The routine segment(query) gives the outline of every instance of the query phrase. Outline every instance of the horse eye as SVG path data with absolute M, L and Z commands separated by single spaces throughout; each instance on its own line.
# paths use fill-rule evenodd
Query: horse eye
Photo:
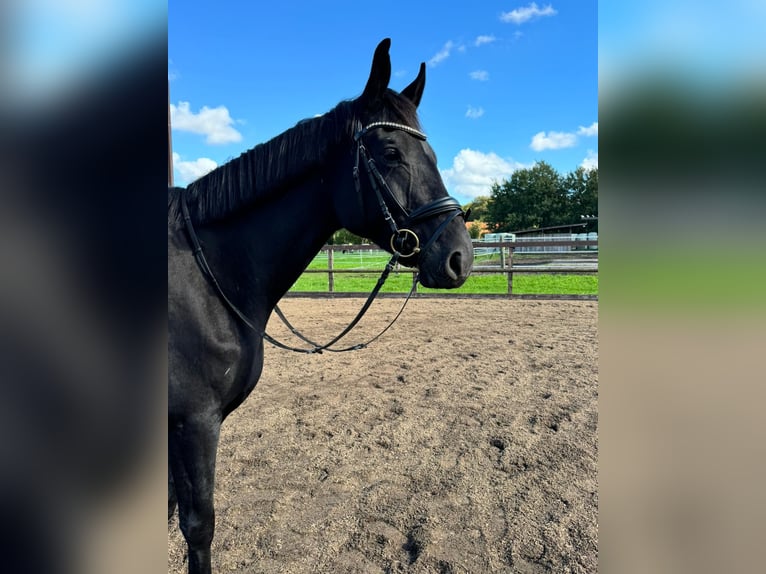
M 388 162 L 394 163 L 400 161 L 400 155 L 398 150 L 394 148 L 386 148 L 383 153 L 384 159 Z

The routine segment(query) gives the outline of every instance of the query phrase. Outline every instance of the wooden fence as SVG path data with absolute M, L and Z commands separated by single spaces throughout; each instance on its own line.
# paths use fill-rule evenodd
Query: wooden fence
M 598 274 L 598 267 L 563 266 L 559 267 L 542 266 L 538 267 L 522 267 L 514 266 L 514 252 L 516 248 L 537 247 L 566 247 L 586 249 L 598 248 L 598 240 L 558 240 L 550 241 L 500 242 L 495 243 L 474 241 L 474 248 L 498 248 L 499 265 L 474 265 L 472 275 L 489 274 L 505 274 L 507 279 L 507 294 L 478 294 L 470 296 L 499 297 L 521 297 L 513 293 L 513 285 L 514 275 L 521 273 L 536 274 Z M 325 245 L 321 251 L 326 251 L 328 264 L 326 269 L 306 269 L 304 273 L 317 274 L 326 274 L 328 278 L 328 288 L 326 292 L 289 291 L 288 296 L 357 296 L 362 293 L 336 292 L 335 287 L 335 274 L 371 274 L 383 272 L 383 265 L 379 270 L 369 269 L 338 269 L 334 267 L 334 253 L 340 251 L 380 251 L 380 247 L 373 245 Z M 597 299 L 596 295 L 564 296 L 547 295 L 539 297 L 552 298 L 576 298 Z M 573 253 L 577 254 L 590 253 L 597 256 L 598 251 L 570 251 L 553 253 L 558 256 Z M 416 270 L 400 266 L 398 273 L 415 273 Z M 539 255 L 536 253 L 525 253 L 525 255 Z

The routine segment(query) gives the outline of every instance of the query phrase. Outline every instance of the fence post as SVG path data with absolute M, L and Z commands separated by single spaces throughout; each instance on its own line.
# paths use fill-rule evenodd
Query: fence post
M 513 247 L 509 247 L 508 267 L 507 272 L 508 295 L 512 295 L 513 291 L 513 253 L 514 249 Z
M 505 269 L 505 246 L 501 243 L 500 250 L 500 269 L 503 270 Z
M 330 293 L 334 292 L 334 284 L 333 261 L 334 259 L 332 246 L 328 246 L 328 289 Z

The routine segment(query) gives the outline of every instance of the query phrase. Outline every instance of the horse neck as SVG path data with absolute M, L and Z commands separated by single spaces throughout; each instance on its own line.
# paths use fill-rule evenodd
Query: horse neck
M 212 231 L 217 236 L 212 242 L 218 245 L 215 263 L 210 263 L 215 273 L 221 264 L 225 267 L 223 273 L 236 279 L 238 295 L 235 302 L 246 314 L 259 315 L 264 312 L 270 313 L 274 306 L 293 284 L 332 234 L 339 227 L 328 185 L 324 185 L 317 176 L 249 210 L 233 222 Z M 226 279 L 218 279 L 224 286 Z

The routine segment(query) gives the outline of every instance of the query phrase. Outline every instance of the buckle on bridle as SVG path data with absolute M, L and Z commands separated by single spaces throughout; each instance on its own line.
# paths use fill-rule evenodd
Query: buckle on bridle
M 399 229 L 391 236 L 390 245 L 393 252 L 404 258 L 410 257 L 420 252 L 420 243 L 418 235 L 410 229 Z M 414 237 L 415 245 L 409 254 L 402 253 L 396 246 L 394 242 L 398 239 L 403 247 L 408 236 Z

